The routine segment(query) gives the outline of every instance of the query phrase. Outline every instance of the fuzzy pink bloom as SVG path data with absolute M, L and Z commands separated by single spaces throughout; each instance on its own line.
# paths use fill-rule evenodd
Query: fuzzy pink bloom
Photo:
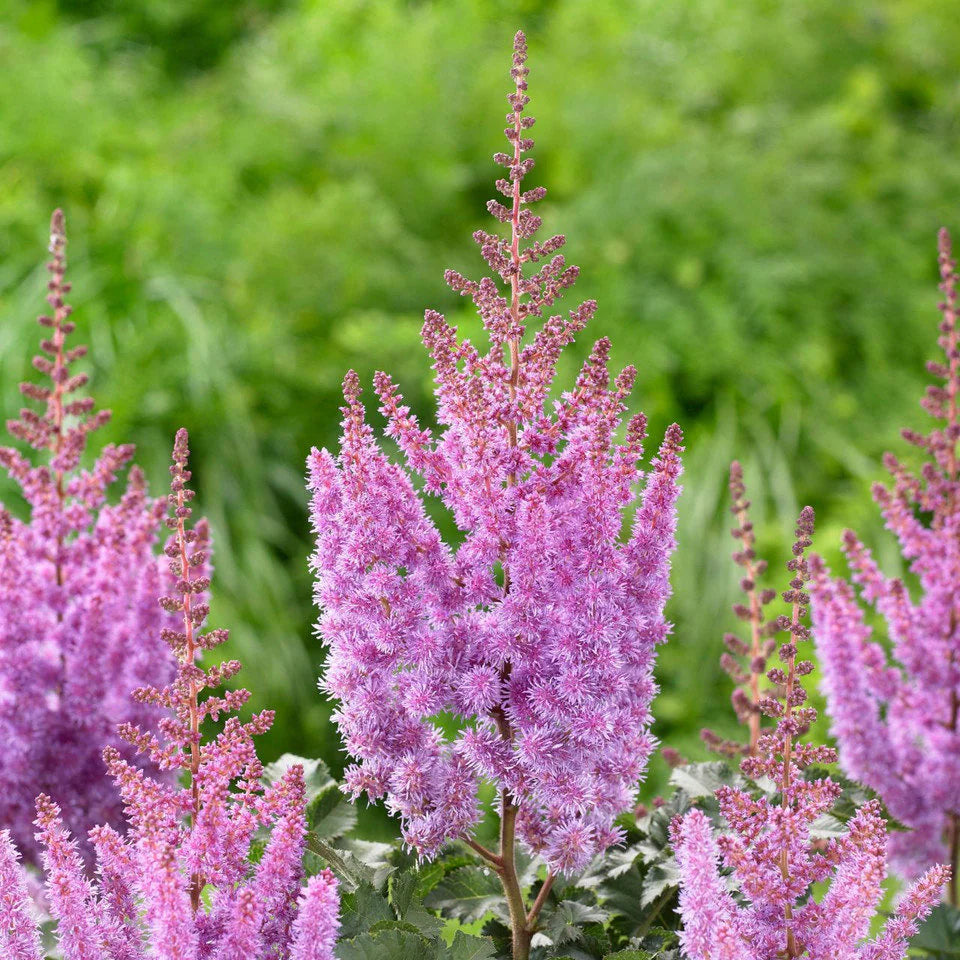
M 129 691 L 151 677 L 166 680 L 174 667 L 158 633 L 174 621 L 155 602 L 172 584 L 155 553 L 164 503 L 148 498 L 143 474 L 134 466 L 118 503 L 107 503 L 107 491 L 133 456 L 133 446 L 105 446 L 88 471 L 78 466 L 90 435 L 109 419 L 109 411 L 94 411 L 92 400 L 78 395 L 88 376 L 70 370 L 87 348 L 66 343 L 74 328 L 66 302 L 64 221 L 58 210 L 51 221 L 49 301 L 53 315 L 38 318 L 45 335 L 33 365 L 50 380 L 48 384 L 21 383 L 22 394 L 44 405 L 43 413 L 27 408 L 6 426 L 12 435 L 37 451 L 36 464 L 14 448 L 0 448 L 0 463 L 19 487 L 30 513 L 27 522 L 16 519 L 0 506 L 0 743 L 0 819 L 29 860 L 39 856 L 32 829 L 35 797 L 42 792 L 54 797 L 71 832 L 83 836 L 95 822 L 121 823 L 121 805 L 105 774 L 100 752 L 107 744 L 126 750 L 115 731 L 119 722 L 155 723 L 159 715 L 155 707 L 132 702 Z
M 757 754 L 741 761 L 744 773 L 755 780 L 765 776 L 776 784 L 776 794 L 754 793 L 725 786 L 716 791 L 720 812 L 730 829 L 715 840 L 705 814 L 695 810 L 673 824 L 672 832 L 680 873 L 680 903 L 684 947 L 691 960 L 724 960 L 735 957 L 780 960 L 801 957 L 823 960 L 903 960 L 918 917 L 923 916 L 937 900 L 950 871 L 944 867 L 933 868 L 905 897 L 900 914 L 888 923 L 877 940 L 865 941 L 883 896 L 882 883 L 886 875 L 886 826 L 876 800 L 858 809 L 844 834 L 820 845 L 810 834 L 815 821 L 831 809 L 842 790 L 828 777 L 806 779 L 802 773 L 810 764 L 832 762 L 836 756 L 830 748 L 799 742 L 815 717 L 799 679 L 811 671 L 811 662 L 797 659 L 798 644 L 809 637 L 804 621 L 808 599 L 805 589 L 810 573 L 805 556 L 813 530 L 813 512 L 808 506 L 800 515 L 792 558 L 787 565 L 793 576 L 783 598 L 791 605 L 792 615 L 776 622 L 789 635 L 778 651 L 784 667 L 771 669 L 767 676 L 780 692 L 759 702 L 777 726 L 760 734 Z M 717 872 L 720 865 L 728 870 L 741 899 L 735 901 Z M 821 885 L 829 885 L 819 900 L 814 895 Z
M 832 576 L 823 562 L 815 558 L 813 586 L 814 634 L 823 668 L 827 708 L 845 772 L 876 790 L 894 816 L 913 830 L 895 836 L 891 844 L 892 865 L 902 876 L 913 878 L 937 861 L 957 857 L 960 843 L 960 617 L 960 487 L 956 446 L 960 433 L 957 396 L 960 391 L 960 350 L 957 326 L 957 273 L 946 231 L 941 231 L 939 260 L 944 297 L 940 340 L 946 362 L 927 365 L 946 384 L 929 387 L 922 406 L 943 423 L 924 435 L 904 430 L 904 437 L 929 457 L 919 474 L 914 474 L 889 453 L 884 460 L 893 478 L 892 488 L 876 485 L 873 492 L 888 527 L 898 538 L 903 555 L 920 584 L 920 599 L 914 602 L 902 580 L 884 576 L 868 550 L 850 530 L 844 535 L 844 550 L 863 599 L 874 605 L 886 622 L 891 652 L 874 640 L 853 586 Z
M 200 653 L 226 641 L 226 630 L 202 631 L 208 610 L 205 597 L 210 585 L 207 528 L 203 521 L 191 527 L 187 434 L 180 430 L 174 448 L 168 525 L 174 531 L 165 549 L 174 590 L 159 602 L 179 620 L 178 629 L 164 629 L 163 638 L 175 654 L 178 670 L 172 682 L 164 687 L 141 687 L 133 693 L 137 702 L 167 711 L 155 732 L 126 723 L 121 736 L 161 769 L 181 771 L 183 786 L 135 766 L 114 747 L 105 748 L 104 759 L 122 800 L 128 828 L 124 837 L 108 825 L 90 830 L 95 855 L 96 877 L 90 878 L 56 804 L 45 796 L 38 800 L 37 828 L 50 903 L 64 960 L 238 960 L 242 958 L 332 960 L 337 908 L 336 886 L 326 877 L 311 885 L 301 903 L 306 798 L 302 766 L 295 765 L 267 788 L 253 738 L 269 729 L 273 714 L 264 711 L 244 723 L 232 715 L 209 742 L 201 736 L 202 721 L 240 708 L 249 695 L 242 689 L 200 696 L 236 674 L 240 665 L 232 660 L 206 668 L 199 663 Z M 35 935 L 11 843 L 0 846 L 0 919 L 9 922 L 18 960 L 35 960 L 29 951 Z M 251 860 L 251 844 L 260 829 L 270 834 L 256 865 Z
M 41 960 L 42 955 L 39 935 L 32 912 L 32 904 L 19 863 L 19 857 L 8 830 L 0 831 L 0 955 L 10 960 Z
M 597 305 L 588 300 L 565 316 L 548 313 L 579 273 L 559 252 L 565 238 L 533 239 L 541 221 L 529 207 L 545 194 L 542 188 L 523 191 L 520 182 L 531 169 L 525 40 L 517 34 L 506 134 L 512 150 L 494 157 L 508 172 L 496 185 L 507 202 L 487 204 L 496 220 L 509 224 L 509 238 L 479 230 L 474 236 L 493 275 L 475 282 L 449 270 L 446 279 L 453 290 L 472 300 L 489 340 L 484 348 L 462 339 L 442 314 L 427 310 L 422 335 L 435 369 L 438 433 L 423 428 L 385 372 L 373 380 L 390 437 L 401 447 L 405 466 L 390 461 L 366 420 L 358 377 L 351 371 L 344 380 L 343 434 L 339 455 L 314 449 L 307 464 L 317 547 L 312 559 L 320 634 L 330 649 L 322 687 L 339 702 L 335 718 L 354 764 L 345 773 L 350 793 L 381 800 L 402 820 L 404 837 L 422 856 L 433 857 L 447 839 L 469 836 L 478 819 L 477 781 L 490 778 L 517 817 L 518 837 L 556 869 L 575 870 L 620 836 L 613 819 L 631 806 L 655 742 L 650 733 L 655 649 L 670 633 L 663 612 L 668 590 L 683 435 L 671 425 L 637 499 L 645 419 L 636 414 L 617 440 L 636 370 L 628 368 L 612 379 L 608 368 L 609 340 L 597 340 L 572 389 L 551 400 L 557 358 L 593 316 Z M 453 544 L 444 542 L 425 504 L 434 497 L 449 511 L 460 533 Z M 435 718 L 443 713 L 457 717 L 460 731 L 445 736 Z M 632 529 L 622 538 L 626 511 L 637 503 Z
M 709 820 L 702 811 L 695 810 L 673 825 L 672 838 L 679 868 L 684 881 L 680 891 L 680 911 L 686 922 L 680 938 L 685 950 L 691 957 L 709 957 L 718 960 L 754 960 L 758 957 L 739 928 L 737 907 L 717 870 L 719 853 Z
M 338 883 L 331 871 L 325 870 L 310 879 L 300 901 L 298 913 L 293 927 L 294 943 L 290 960 L 329 960 L 333 955 L 333 949 L 339 928 L 339 898 L 337 892 Z

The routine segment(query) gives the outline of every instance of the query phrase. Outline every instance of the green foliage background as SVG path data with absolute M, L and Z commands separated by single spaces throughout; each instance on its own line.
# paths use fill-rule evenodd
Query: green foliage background
M 324 653 L 312 634 L 303 463 L 310 446 L 336 443 L 339 378 L 352 365 L 367 383 L 376 367 L 393 371 L 415 409 L 429 418 L 430 367 L 417 338 L 423 307 L 436 307 L 473 331 L 474 321 L 441 281 L 445 266 L 478 275 L 482 264 L 469 234 L 485 224 L 501 133 L 510 39 L 521 25 L 529 33 L 537 167 L 533 181 L 547 184 L 546 228 L 567 233 L 569 258 L 583 267 L 577 293 L 601 302 L 591 334 L 612 336 L 615 363 L 639 366 L 638 404 L 649 413 L 654 444 L 673 418 L 688 432 L 687 470 L 671 609 L 676 634 L 659 659 L 658 736 L 699 758 L 698 729 L 708 723 L 730 732 L 729 683 L 715 665 L 737 583 L 727 534 L 726 467 L 735 455 L 744 461 L 763 550 L 779 568 L 799 505 L 812 502 L 819 514 L 817 546 L 833 558 L 842 527 L 856 526 L 893 570 L 898 561 L 868 498 L 884 448 L 899 448 L 898 427 L 924 425 L 917 403 L 937 338 L 935 230 L 960 226 L 960 20 L 943 0 L 437 0 L 244 0 L 227 4 L 213 0 L 7 0 L 0 15 L 0 412 L 8 416 L 20 405 L 15 383 L 28 375 L 42 293 L 46 223 L 53 205 L 65 207 L 80 342 L 90 342 L 94 395 L 115 413 L 108 439 L 135 440 L 155 491 L 162 491 L 172 434 L 179 424 L 191 429 L 199 499 L 218 537 L 214 620 L 229 627 L 256 705 L 276 707 L 278 723 L 263 747 L 267 760 L 287 750 L 343 764 L 326 705 L 314 688 Z M 590 345 L 587 337 L 565 359 L 567 381 Z M 5 481 L 0 498 L 17 503 Z M 648 792 L 664 779 L 657 766 Z

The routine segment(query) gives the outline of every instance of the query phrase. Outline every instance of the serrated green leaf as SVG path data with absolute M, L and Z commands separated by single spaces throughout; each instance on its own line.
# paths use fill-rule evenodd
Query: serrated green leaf
M 308 828 L 313 834 L 322 839 L 330 840 L 338 838 L 349 832 L 356 825 L 357 815 L 355 807 L 343 794 L 337 785 L 332 784 L 314 797 L 309 803 L 306 812 Z
M 376 884 L 377 874 L 374 869 L 357 858 L 351 851 L 336 847 L 308 832 L 307 839 L 307 850 L 318 857 L 335 872 L 340 879 L 344 881 L 349 888 L 354 889 L 362 883 Z
M 654 960 L 654 955 L 642 950 L 627 948 L 605 956 L 603 960 Z
M 863 805 L 871 801 L 879 801 L 881 806 L 881 814 L 886 821 L 888 831 L 903 832 L 910 829 L 892 816 L 886 808 L 881 799 L 874 791 L 860 783 L 847 778 L 837 771 L 821 767 L 809 767 L 802 772 L 805 780 L 814 780 L 828 777 L 841 786 L 841 793 L 830 812 L 837 819 L 844 823 L 852 819 Z
M 663 916 L 676 896 L 675 880 L 666 882 L 672 878 L 664 865 L 656 865 L 644 874 L 635 866 L 625 873 L 605 883 L 600 890 L 601 902 L 612 914 L 611 927 L 626 938 L 643 937 L 655 922 Z
M 467 924 L 477 921 L 489 914 L 507 919 L 507 913 L 502 886 L 495 873 L 477 866 L 465 866 L 450 872 L 429 894 L 425 901 L 426 906 Z
M 510 927 L 505 923 L 499 919 L 492 917 L 484 921 L 481 932 L 484 936 L 490 938 L 493 942 L 498 955 L 508 955 L 511 951 L 511 945 L 512 933 Z
M 390 920 L 381 920 L 371 926 L 368 932 L 372 934 L 385 930 L 400 930 L 420 935 L 422 935 L 415 925 L 409 923 L 401 920 L 392 919 Z
M 422 936 L 406 930 L 386 929 L 372 934 L 368 933 L 352 939 L 342 940 L 336 945 L 335 954 L 338 960 L 444 960 L 446 953 L 445 945 L 440 942 L 432 943 Z
M 673 785 L 682 790 L 692 799 L 713 795 L 720 786 L 737 786 L 743 784 L 743 778 L 723 761 L 709 761 L 700 763 L 692 763 L 674 768 L 671 774 L 670 781 Z
M 425 864 L 416 870 L 417 882 L 416 895 L 422 899 L 426 897 L 429 892 L 434 889 L 444 876 L 446 871 L 442 863 L 435 862 Z
M 376 877 L 375 885 L 379 887 L 396 868 L 390 860 L 395 849 L 393 844 L 371 841 L 367 841 L 354 837 L 345 837 L 339 843 L 340 848 L 353 855 L 355 859 L 374 872 Z
M 653 865 L 643 876 L 643 885 L 640 900 L 641 906 L 646 907 L 652 904 L 669 889 L 677 886 L 679 879 L 679 872 L 675 859 L 671 857 L 661 863 Z
M 335 784 L 325 763 L 321 759 L 306 758 L 285 752 L 275 761 L 264 766 L 263 779 L 269 785 L 279 780 L 293 766 L 298 764 L 303 766 L 307 800 L 308 804 L 323 791 Z
M 405 871 L 391 876 L 388 883 L 388 892 L 389 900 L 398 918 L 415 927 L 418 932 L 430 938 L 437 938 L 443 929 L 444 921 L 425 908 L 420 897 L 416 894 L 418 879 L 416 871 Z
M 389 903 L 369 882 L 361 882 L 356 889 L 345 894 L 341 900 L 341 936 L 345 939 L 351 939 L 368 932 L 378 924 L 396 919 Z
M 828 839 L 845 835 L 848 832 L 846 824 L 831 813 L 823 813 L 810 825 L 809 831 L 812 838 L 817 839 Z
M 655 809 L 636 824 L 645 837 L 636 846 L 646 862 L 651 862 L 664 854 L 670 848 L 670 825 L 675 817 L 685 814 L 691 807 L 691 797 L 683 790 L 677 789 L 668 799 L 664 805 Z M 704 798 L 698 806 L 709 813 L 708 798 Z
M 492 960 L 496 955 L 496 950 L 492 940 L 485 937 L 470 936 L 458 930 L 445 955 L 445 960 Z
M 563 900 L 541 921 L 541 932 L 555 946 L 581 940 L 583 936 L 582 927 L 592 923 L 603 923 L 609 918 L 607 911 L 595 905 L 582 903 L 575 900 Z
M 647 914 L 641 904 L 644 878 L 642 873 L 635 865 L 628 870 L 604 881 L 598 892 L 602 903 L 615 914 L 625 917 L 636 923 L 640 923 Z
M 388 882 L 388 898 L 398 917 L 403 917 L 413 901 L 417 883 L 417 879 L 414 871 L 404 871 L 392 875 Z

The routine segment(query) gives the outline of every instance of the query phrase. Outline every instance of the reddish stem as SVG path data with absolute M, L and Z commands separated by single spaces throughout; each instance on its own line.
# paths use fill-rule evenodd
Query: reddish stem
M 200 811 L 200 797 L 198 779 L 200 764 L 200 729 L 199 692 L 196 681 L 191 674 L 189 682 L 190 764 L 189 768 L 193 814 L 190 822 L 195 823 Z M 190 572 L 185 525 L 183 514 L 185 506 L 184 484 L 180 484 L 177 493 L 177 540 L 180 554 L 181 578 L 189 583 Z M 196 658 L 196 646 L 192 613 L 192 594 L 188 588 L 182 593 L 184 633 L 186 639 L 184 657 L 184 662 L 192 668 Z M 192 877 L 190 893 L 192 906 L 195 912 L 199 908 L 204 879 L 197 874 Z

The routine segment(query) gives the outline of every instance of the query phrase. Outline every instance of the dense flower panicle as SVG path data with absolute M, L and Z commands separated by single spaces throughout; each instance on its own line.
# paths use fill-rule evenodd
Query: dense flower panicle
M 853 586 L 845 580 L 833 578 L 823 561 L 813 558 L 813 604 L 815 640 L 823 668 L 827 707 L 844 771 L 878 791 L 891 813 L 913 830 L 896 835 L 891 845 L 891 863 L 900 874 L 913 878 L 932 863 L 949 858 L 956 871 L 960 844 L 960 515 L 960 485 L 956 447 L 960 432 L 957 397 L 960 390 L 960 351 L 957 324 L 957 273 L 946 231 L 940 231 L 939 260 L 943 295 L 939 343 L 946 362 L 927 365 L 946 385 L 930 387 L 921 405 L 942 423 L 925 435 L 904 430 L 904 437 L 930 458 L 916 475 L 889 453 L 884 459 L 893 479 L 892 489 L 876 484 L 873 494 L 921 589 L 920 601 L 914 602 L 902 580 L 884 576 L 867 548 L 848 530 L 842 543 L 856 586 L 885 619 L 893 658 L 874 640 Z M 955 879 L 951 886 L 951 899 L 957 903 Z
M 118 504 L 107 503 L 107 490 L 133 456 L 133 446 L 105 445 L 91 469 L 79 468 L 89 435 L 109 419 L 109 411 L 95 411 L 92 399 L 77 396 L 88 376 L 72 372 L 73 363 L 85 354 L 84 346 L 67 347 L 74 327 L 66 297 L 64 220 L 58 209 L 51 221 L 49 303 L 53 315 L 38 318 L 45 332 L 34 366 L 50 381 L 47 385 L 21 383 L 22 394 L 44 405 L 41 413 L 25 407 L 7 430 L 40 454 L 36 464 L 14 448 L 0 448 L 0 463 L 18 485 L 29 509 L 29 520 L 20 522 L 0 506 L 0 741 L 5 746 L 0 761 L 0 820 L 30 860 L 38 856 L 32 825 L 35 797 L 42 791 L 56 797 L 70 830 L 83 836 L 96 821 L 121 822 L 121 806 L 105 775 L 100 753 L 105 745 L 122 746 L 115 733 L 118 722 L 151 723 L 158 717 L 155 707 L 132 702 L 128 692 L 150 677 L 167 679 L 173 666 L 158 633 L 173 620 L 157 606 L 155 597 L 171 583 L 154 552 L 164 504 L 148 497 L 143 474 L 133 466 Z
M 883 897 L 882 883 L 886 875 L 886 826 L 877 800 L 863 805 L 848 823 L 846 833 L 822 843 L 810 835 L 814 822 L 833 807 L 841 788 L 827 776 L 804 776 L 805 767 L 836 760 L 832 748 L 803 743 L 799 739 L 816 717 L 800 681 L 812 668 L 812 662 L 798 658 L 798 643 L 809 639 L 804 620 L 809 599 L 806 589 L 810 573 L 806 557 L 813 530 L 813 511 L 808 507 L 801 512 L 789 568 L 792 575 L 784 599 L 791 607 L 791 616 L 777 619 L 777 628 L 788 635 L 777 651 L 782 665 L 768 671 L 768 680 L 782 690 L 782 697 L 761 697 L 760 707 L 777 725 L 759 736 L 757 753 L 742 760 L 742 769 L 751 779 L 770 778 L 777 791 L 753 793 L 723 785 L 716 793 L 721 815 L 730 829 L 715 840 L 708 818 L 698 809 L 673 822 L 672 836 L 680 872 L 680 909 L 684 929 L 680 939 L 690 960 L 780 960 L 803 957 L 813 960 L 903 960 L 918 921 L 930 911 L 950 873 L 946 866 L 933 867 L 905 897 L 901 911 L 876 939 L 867 941 L 870 925 Z M 735 899 L 719 872 L 721 866 L 729 872 L 740 897 Z M 814 895 L 816 884 L 829 884 L 819 901 Z
M 505 199 L 487 205 L 495 218 L 509 225 L 509 237 L 478 231 L 474 236 L 493 275 L 474 281 L 448 270 L 449 287 L 472 300 L 489 338 L 486 350 L 462 339 L 441 314 L 427 310 L 422 335 L 435 372 L 439 433 L 422 427 L 387 374 L 377 373 L 374 384 L 390 437 L 400 446 L 407 468 L 389 461 L 366 421 L 356 373 L 344 381 L 343 434 L 339 456 L 315 449 L 307 462 L 317 548 L 313 558 L 320 634 L 330 648 L 323 688 L 339 701 L 335 717 L 354 763 L 345 774 L 350 792 L 383 799 L 402 820 L 405 841 L 429 858 L 449 839 L 468 835 L 478 818 L 477 783 L 483 777 L 498 784 L 503 804 L 516 807 L 518 836 L 557 870 L 573 870 L 619 837 L 612 819 L 629 807 L 655 741 L 649 731 L 655 649 L 669 634 L 662 612 L 667 596 L 683 435 L 671 425 L 650 473 L 627 540 L 620 539 L 625 509 L 634 501 L 646 424 L 641 414 L 629 419 L 623 440 L 616 439 L 636 372 L 629 367 L 611 381 L 608 340 L 597 341 L 572 389 L 550 400 L 558 356 L 592 318 L 597 305 L 589 300 L 562 317 L 548 311 L 578 275 L 560 253 L 564 237 L 534 240 L 540 221 L 530 208 L 546 191 L 521 187 L 531 169 L 525 39 L 516 35 L 506 134 L 512 151 L 494 156 L 507 172 L 496 186 Z M 457 547 L 444 542 L 425 508 L 424 495 L 437 496 L 450 511 L 463 538 Z M 460 732 L 446 738 L 432 720 L 446 711 L 466 722 Z M 421 476 L 425 495 L 417 492 L 410 475 Z M 543 318 L 535 335 L 525 336 L 530 323 Z
M 0 832 L 0 918 L 0 955 L 11 960 L 42 960 L 40 936 L 32 915 L 32 901 L 25 882 L 25 877 L 19 865 L 19 855 L 8 830 Z
M 191 527 L 187 434 L 180 430 L 174 448 L 168 524 L 173 531 L 165 550 L 175 591 L 159 601 L 179 619 L 178 629 L 164 629 L 163 638 L 175 652 L 178 669 L 170 685 L 137 689 L 137 701 L 166 709 L 157 734 L 131 724 L 123 726 L 122 736 L 163 770 L 181 770 L 183 783 L 152 776 L 127 760 L 115 746 L 107 747 L 103 756 L 123 802 L 129 832 L 124 837 L 107 824 L 89 831 L 95 854 L 95 878 L 90 877 L 64 824 L 60 807 L 45 795 L 38 798 L 36 823 L 46 877 L 47 895 L 64 960 L 247 960 L 332 960 L 332 945 L 338 928 L 336 882 L 328 872 L 313 878 L 303 892 L 302 860 L 306 834 L 303 767 L 296 765 L 266 788 L 253 739 L 269 728 L 273 715 L 266 710 L 245 723 L 230 715 L 214 739 L 203 741 L 202 721 L 238 710 L 249 697 L 244 689 L 200 696 L 236 674 L 240 665 L 232 660 L 204 669 L 198 662 L 199 653 L 227 640 L 225 630 L 201 632 L 208 612 L 204 597 L 209 587 L 208 533 L 202 521 Z M 32 960 L 33 929 L 13 847 L 7 838 L 0 846 L 0 930 L 18 936 L 16 960 Z M 251 844 L 260 829 L 269 829 L 269 837 L 256 865 L 251 862 Z
M 294 942 L 293 955 L 297 960 L 326 960 L 333 956 L 333 949 L 339 928 L 339 899 L 337 895 L 337 881 L 331 871 L 326 870 L 310 878 L 299 903 L 299 907 L 293 929 Z
M 724 635 L 725 651 L 721 657 L 721 666 L 736 684 L 731 700 L 736 717 L 748 727 L 748 740 L 745 744 L 722 738 L 709 728 L 701 731 L 701 737 L 710 749 L 727 756 L 756 755 L 761 731 L 761 683 L 767 667 L 767 661 L 776 648 L 775 634 L 778 628 L 778 622 L 765 620 L 763 608 L 776 597 L 776 590 L 759 588 L 758 581 L 766 571 L 767 563 L 756 555 L 753 525 L 749 515 L 750 502 L 746 497 L 742 466 L 735 460 L 731 465 L 729 486 L 733 502 L 731 509 L 738 523 L 731 533 L 739 546 L 732 559 L 744 572 L 739 585 L 747 601 L 734 604 L 733 611 L 739 619 L 749 624 L 750 634 L 748 643 L 732 632 Z M 780 691 L 774 685 L 774 696 Z

